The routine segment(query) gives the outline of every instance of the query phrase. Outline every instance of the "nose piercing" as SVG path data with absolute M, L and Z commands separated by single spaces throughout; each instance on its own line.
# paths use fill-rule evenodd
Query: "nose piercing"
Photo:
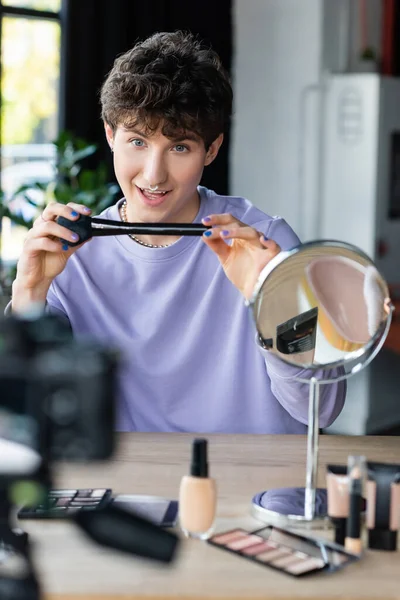
M 151 186 L 150 184 L 149 189 L 151 191 L 157 191 L 158 189 L 158 185 L 154 186 Z

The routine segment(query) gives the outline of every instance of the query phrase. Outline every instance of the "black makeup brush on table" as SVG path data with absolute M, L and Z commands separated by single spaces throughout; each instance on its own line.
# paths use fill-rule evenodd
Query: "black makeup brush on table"
M 79 245 L 95 236 L 111 236 L 128 234 L 159 235 L 184 236 L 200 236 L 211 227 L 196 223 L 138 223 L 118 221 L 80 215 L 77 220 L 72 221 L 64 217 L 57 217 L 56 222 L 60 225 L 79 235 L 79 242 L 73 242 L 66 240 L 61 241 L 72 247 Z

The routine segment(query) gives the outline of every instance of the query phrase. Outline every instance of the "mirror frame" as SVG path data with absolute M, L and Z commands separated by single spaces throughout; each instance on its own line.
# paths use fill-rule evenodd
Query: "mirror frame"
M 349 243 L 336 240 L 314 240 L 294 247 L 288 250 L 282 250 L 264 267 L 259 276 L 255 285 L 251 298 L 246 300 L 246 304 L 249 308 L 258 333 L 257 321 L 255 313 L 255 307 L 259 293 L 271 274 L 276 268 L 280 264 L 306 249 L 316 246 L 344 249 L 358 254 L 379 271 L 376 265 L 368 255 L 357 247 Z M 373 354 L 371 360 L 375 355 L 374 351 L 382 336 L 386 337 L 385 330 L 389 328 L 394 307 L 390 301 L 388 306 L 389 310 L 386 320 L 382 321 L 375 333 L 363 347 L 348 354 L 350 356 L 330 363 L 326 363 L 305 365 L 299 365 L 286 360 L 279 355 L 266 349 L 265 350 L 284 363 L 294 367 L 298 366 L 301 371 L 303 369 L 315 371 L 322 369 L 327 370 L 343 367 L 356 363 L 349 373 L 340 377 L 343 379 L 347 378 L 350 374 L 358 372 L 362 368 L 359 364 L 362 357 L 366 355 Z M 320 383 L 328 383 L 333 380 L 319 380 Z M 387 289 L 387 297 L 389 300 L 389 292 Z M 308 379 L 302 382 L 308 382 Z

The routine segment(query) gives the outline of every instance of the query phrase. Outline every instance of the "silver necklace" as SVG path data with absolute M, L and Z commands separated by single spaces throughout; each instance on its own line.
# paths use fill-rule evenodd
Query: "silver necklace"
M 155 245 L 146 243 L 139 239 L 134 235 L 132 234 L 128 234 L 131 239 L 132 239 L 139 244 L 150 248 L 165 248 L 170 246 L 172 244 L 160 245 Z M 124 222 L 128 222 L 127 215 L 127 206 L 126 199 L 121 206 L 121 211 L 122 221 Z

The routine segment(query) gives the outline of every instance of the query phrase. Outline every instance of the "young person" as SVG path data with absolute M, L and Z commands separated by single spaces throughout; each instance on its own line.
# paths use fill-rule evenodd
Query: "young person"
M 12 308 L 17 312 L 33 301 L 47 302 L 47 309 L 68 319 L 76 337 L 89 336 L 121 350 L 123 358 L 119 381 L 117 430 L 158 431 L 286 433 L 305 433 L 308 410 L 308 385 L 294 380 L 299 369 L 282 363 L 257 345 L 255 331 L 244 298 L 249 298 L 261 269 L 281 250 L 296 246 L 300 241 L 283 219 L 266 215 L 244 198 L 221 196 L 199 185 L 204 168 L 216 158 L 231 114 L 232 88 L 217 55 L 188 33 L 157 33 L 117 58 L 101 89 L 101 102 L 105 133 L 113 154 L 115 174 L 125 197 L 101 214 L 105 218 L 142 222 L 197 222 L 213 226 L 203 237 L 136 236 L 96 237 L 76 249 L 61 245 L 60 238 L 77 241 L 71 232 L 54 222 L 59 214 L 73 220 L 90 211 L 82 205 L 49 204 L 30 230 L 19 263 L 13 289 Z M 321 387 L 321 427 L 330 424 L 342 409 L 345 393 L 344 382 Z

